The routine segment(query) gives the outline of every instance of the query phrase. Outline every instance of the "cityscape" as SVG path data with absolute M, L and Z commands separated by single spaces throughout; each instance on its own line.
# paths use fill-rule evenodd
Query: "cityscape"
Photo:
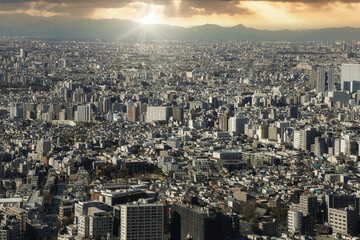
M 226 8 L 217 1 L 175 1 L 170 5 L 156 2 L 163 10 L 162 14 L 149 10 L 134 20 L 116 20 L 122 27 L 113 32 L 107 26 L 115 23 L 84 20 L 82 11 L 66 1 L 61 4 L 73 16 L 75 11 L 81 15 L 78 20 L 69 20 L 67 27 L 55 25 L 62 13 L 36 4 L 52 4 L 57 7 L 60 1 L 40 1 L 28 9 L 15 8 L 12 4 L 28 5 L 27 1 L 0 2 L 0 41 L 0 240 L 58 239 L 63 240 L 101 239 L 115 240 L 252 240 L 299 239 L 303 240 L 360 239 L 360 32 L 356 24 L 336 29 L 300 30 L 260 30 L 242 25 L 233 27 L 206 25 L 186 28 L 191 20 L 196 20 L 201 14 L 210 21 L 224 12 L 236 22 L 241 15 L 231 13 L 230 8 L 245 12 L 262 3 L 233 5 L 235 1 L 229 1 Z M 183 19 L 178 26 L 162 25 L 164 20 L 175 21 L 168 13 L 170 6 L 177 8 Z M 187 8 L 198 12 L 191 15 L 182 13 Z M 113 37 L 126 30 L 125 37 Z M 200 3 L 204 5 L 202 12 L 196 8 Z M 151 3 L 142 0 L 140 6 Z M 38 11 L 33 15 L 28 12 L 34 9 Z M 23 23 L 20 29 L 15 20 Z M 181 11 L 180 4 L 187 4 Z

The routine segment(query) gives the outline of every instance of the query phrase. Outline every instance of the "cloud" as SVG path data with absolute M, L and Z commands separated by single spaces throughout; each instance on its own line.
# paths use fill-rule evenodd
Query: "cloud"
M 130 5 L 134 3 L 144 3 L 164 6 L 164 15 L 169 16 L 187 16 L 200 15 L 223 14 L 236 15 L 249 14 L 252 12 L 241 6 L 239 1 L 231 0 L 138 0 L 134 1 L 130 0 L 75 0 L 77 1 L 71 0 L 0 0 L 0 11 L 9 11 L 20 10 L 27 11 L 32 9 L 39 11 L 51 12 L 55 14 L 64 15 L 74 15 L 81 17 L 91 16 L 95 9 L 102 8 L 102 9 L 113 8 L 129 8 Z
M 237 15 L 250 15 L 254 13 L 251 10 L 243 5 L 241 0 L 134 0 L 48 0 L 0 0 L 0 13 L 10 12 L 36 13 L 39 15 L 43 14 L 45 16 L 54 15 L 78 17 L 92 17 L 97 9 L 133 9 L 138 6 L 143 9 L 145 4 L 162 6 L 164 17 L 183 17 L 217 15 L 225 14 L 230 16 Z M 267 0 L 268 3 L 286 3 L 294 5 L 294 10 L 305 9 L 297 7 L 299 4 L 309 9 L 324 9 L 334 2 L 351 3 L 359 3 L 360 0 L 341 0 L 339 1 L 331 0 Z M 249 0 L 255 2 L 264 0 Z M 138 10 L 143 11 L 142 9 Z

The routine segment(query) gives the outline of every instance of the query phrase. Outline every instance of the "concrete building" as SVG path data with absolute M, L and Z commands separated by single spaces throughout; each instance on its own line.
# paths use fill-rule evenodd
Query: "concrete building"
M 87 235 L 91 238 L 103 237 L 112 236 L 113 232 L 113 218 L 110 214 L 103 210 L 94 207 L 90 207 L 88 210 L 89 235 Z
M 133 204 L 129 204 L 121 205 L 120 230 L 120 240 L 136 240 L 140 239 L 157 240 L 162 240 L 164 231 L 164 206 L 161 204 L 145 204 L 135 203 Z
M 148 106 L 147 109 L 146 116 L 146 120 L 147 122 L 162 121 L 168 121 L 170 116 L 170 114 L 169 107 L 155 106 Z
M 91 122 L 93 118 L 93 111 L 91 105 L 92 104 L 86 104 L 88 105 L 78 106 L 76 111 L 75 114 L 75 119 L 73 120 L 80 122 Z
M 336 233 L 344 235 L 355 235 L 358 233 L 357 222 L 358 217 L 358 213 L 355 208 L 351 207 L 347 207 L 342 209 L 330 208 L 329 211 L 329 223 L 332 228 L 333 233 Z
M 292 233 L 300 233 L 302 230 L 302 221 L 303 215 L 301 211 L 297 210 L 289 210 L 288 213 L 288 231 Z
M 240 116 L 236 116 L 234 117 L 230 117 L 228 121 L 228 131 L 236 135 L 243 134 L 245 133 L 245 124 L 248 123 L 248 119 L 244 117 Z
M 342 64 L 341 69 L 341 89 L 344 91 L 348 91 L 351 93 L 353 93 L 360 89 L 360 64 Z

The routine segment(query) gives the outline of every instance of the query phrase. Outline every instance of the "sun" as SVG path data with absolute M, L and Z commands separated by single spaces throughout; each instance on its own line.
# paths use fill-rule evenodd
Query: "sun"
M 161 17 L 158 15 L 156 15 L 151 13 L 149 14 L 144 17 L 137 20 L 139 23 L 146 24 L 159 24 L 161 21 Z

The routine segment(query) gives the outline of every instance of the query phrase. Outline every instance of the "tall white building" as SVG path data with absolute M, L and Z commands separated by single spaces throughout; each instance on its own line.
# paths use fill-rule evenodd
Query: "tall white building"
M 103 237 L 107 237 L 109 232 L 112 237 L 113 221 L 113 217 L 109 213 L 112 209 L 111 207 L 101 202 L 95 201 L 89 201 L 87 202 L 80 202 L 75 204 L 75 216 L 74 223 L 77 227 L 79 236 L 85 238 L 92 237 L 90 238 Z
M 293 147 L 296 149 L 303 149 L 304 151 L 304 144 L 303 146 L 304 138 L 303 140 L 304 136 L 304 131 L 302 130 L 294 130 L 294 136 Z
M 170 117 L 170 114 L 169 107 L 157 106 L 148 106 L 147 109 L 146 116 L 146 120 L 147 122 L 160 121 L 168 121 Z
M 135 203 L 133 204 L 129 204 L 121 205 L 121 212 L 120 235 L 120 240 L 137 240 L 141 239 L 154 240 L 163 240 L 164 222 L 164 206 L 161 204 L 143 204 Z
M 80 106 L 77 107 L 77 111 L 75 113 L 75 121 L 82 122 L 91 122 L 93 118 L 93 111 L 90 103 L 86 105 Z
M 360 64 L 342 64 L 341 69 L 341 89 L 344 91 L 349 91 L 352 93 L 357 92 L 355 91 L 360 90 Z
M 288 231 L 292 233 L 294 233 L 301 232 L 302 228 L 302 219 L 303 215 L 301 211 L 297 210 L 289 210 L 288 213 Z
M 20 104 L 15 103 L 11 103 L 10 106 L 9 112 L 10 114 L 10 118 L 16 119 L 24 117 L 23 116 L 23 109 Z
M 233 116 L 235 117 L 230 117 L 228 121 L 228 131 L 231 133 L 240 134 L 244 134 L 245 132 L 245 124 L 248 123 L 248 119 L 244 117 L 238 116 Z

